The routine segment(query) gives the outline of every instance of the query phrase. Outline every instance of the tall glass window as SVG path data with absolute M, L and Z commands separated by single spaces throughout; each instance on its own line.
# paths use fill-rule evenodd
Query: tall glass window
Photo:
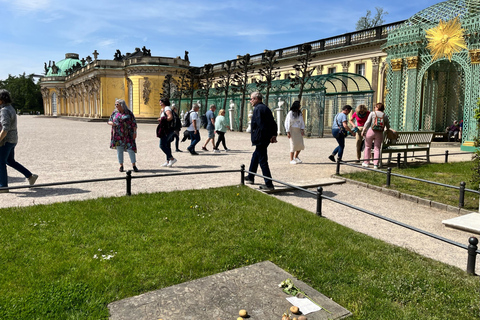
M 356 74 L 358 74 L 364 76 L 365 76 L 365 64 L 363 63 L 359 64 L 356 64 Z

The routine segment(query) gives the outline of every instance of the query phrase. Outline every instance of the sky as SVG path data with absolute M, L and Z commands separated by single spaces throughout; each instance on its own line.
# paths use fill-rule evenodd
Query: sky
M 9 75 L 16 76 L 23 74 L 44 74 L 44 62 L 59 61 L 65 58 L 65 53 L 78 53 L 80 58 L 91 56 L 95 49 L 99 54 L 98 59 L 113 59 L 115 51 L 119 49 L 124 54 L 144 46 L 151 51 L 152 56 L 175 57 L 184 57 L 185 50 L 189 51 L 189 58 L 192 66 L 202 66 L 207 63 L 218 63 L 247 53 L 258 54 L 267 49 L 277 49 L 355 31 L 356 22 L 370 10 L 374 13 L 377 6 L 389 13 L 384 17 L 387 24 L 407 19 L 416 13 L 441 1 L 435 0 L 417 0 L 413 1 L 397 0 L 384 1 L 346 0 L 297 0 L 293 1 L 281 0 L 118 0 L 77 1 L 67 0 L 0 0 L 2 14 L 0 40 L 0 80 L 6 79 Z

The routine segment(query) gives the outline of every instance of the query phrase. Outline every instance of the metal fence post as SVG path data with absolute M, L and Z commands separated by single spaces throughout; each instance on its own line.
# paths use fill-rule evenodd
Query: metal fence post
M 126 173 L 126 194 L 127 196 L 131 196 L 131 180 L 132 182 L 131 170 L 128 170 Z
M 240 172 L 241 174 L 241 184 L 244 185 L 245 183 L 245 165 L 243 164 L 242 163 Z
M 322 201 L 323 187 L 318 187 L 317 190 L 317 203 L 316 214 L 321 217 L 322 215 Z
M 336 170 L 336 175 L 340 175 L 340 159 L 337 159 Z
M 462 181 L 460 184 L 459 195 L 459 206 L 460 208 L 464 207 L 464 203 L 465 189 L 466 183 Z
M 400 168 L 401 154 L 402 153 L 397 153 L 397 168 Z
M 387 167 L 387 173 L 386 186 L 389 187 L 390 187 L 391 181 L 391 170 L 393 170 L 389 167 L 388 169 Z
M 445 152 L 445 163 L 448 163 L 448 158 L 449 152 L 447 149 Z
M 467 269 L 467 273 L 473 275 L 475 275 L 476 254 L 477 249 L 478 239 L 475 237 L 470 237 L 469 240 L 468 252 Z

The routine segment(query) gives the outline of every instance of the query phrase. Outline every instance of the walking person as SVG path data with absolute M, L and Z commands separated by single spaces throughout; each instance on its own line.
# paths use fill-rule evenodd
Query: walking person
M 181 121 L 175 129 L 174 127 L 175 136 L 174 134 L 175 146 L 175 152 L 183 152 L 183 151 L 179 149 L 179 145 L 180 137 L 179 137 L 181 129 Z M 180 120 L 179 115 L 176 105 L 173 102 L 171 106 L 173 112 L 175 113 L 174 116 L 176 115 Z
M 137 149 L 136 145 L 137 129 L 137 123 L 134 114 L 131 112 L 123 99 L 117 99 L 115 102 L 115 108 L 107 123 L 112 126 L 111 135 L 110 148 L 117 150 L 117 156 L 120 166 L 119 171 L 123 173 L 124 169 L 123 163 L 124 161 L 124 152 L 128 153 L 135 173 L 139 171 L 136 165 L 136 155 Z
M 173 112 L 174 112 L 170 106 L 170 102 L 168 98 L 164 97 L 160 99 L 159 103 L 161 107 L 160 117 L 158 118 L 162 131 L 160 135 L 160 148 L 166 156 L 166 162 L 161 165 L 163 167 L 171 167 L 178 161 L 172 156 L 171 143 L 174 139 L 175 133 L 175 127 L 174 129 L 175 120 Z
M 267 177 L 272 178 L 268 163 L 268 158 L 267 149 L 270 143 L 277 143 L 277 125 L 274 119 L 271 111 L 266 105 L 262 103 L 262 96 L 260 92 L 252 92 L 250 102 L 253 107 L 253 115 L 251 119 L 251 137 L 252 145 L 255 146 L 255 151 L 253 152 L 250 164 L 249 171 L 256 173 L 259 165 L 262 170 L 262 175 L 265 176 L 265 185 L 260 185 L 260 190 L 275 190 L 272 180 L 268 179 Z M 253 185 L 255 175 L 250 173 L 246 178 L 246 182 Z
M 355 133 L 349 128 L 347 120 L 347 115 L 351 112 L 352 108 L 350 105 L 345 105 L 342 109 L 342 111 L 335 116 L 332 126 L 332 133 L 333 137 L 337 140 L 338 145 L 331 154 L 328 158 L 333 162 L 336 162 L 335 157 L 338 153 L 338 160 L 341 161 L 342 159 L 345 146 L 345 137 L 349 131 L 355 137 Z
M 192 155 L 197 155 L 199 154 L 195 151 L 195 147 L 201 139 L 200 134 L 200 120 L 198 114 L 199 109 L 199 105 L 196 103 L 194 103 L 191 111 L 189 115 L 190 119 L 190 124 L 188 128 L 187 129 L 190 135 L 191 143 L 189 147 L 187 147 L 187 149 L 191 154 Z
M 0 134 L 0 187 L 8 187 L 8 182 L 7 165 L 22 173 L 28 181 L 30 185 L 34 185 L 38 177 L 36 174 L 32 174 L 29 170 L 19 163 L 15 161 L 15 157 L 14 150 L 18 142 L 17 121 L 17 115 L 15 110 L 11 104 L 12 100 L 9 91 L 2 89 L 0 91 L 0 125 L 1 129 Z M 7 193 L 10 191 L 6 189 L 4 190 L 0 190 L 0 193 Z
M 367 120 L 368 116 L 370 113 L 364 104 L 357 106 L 357 107 L 350 120 L 350 124 L 354 127 L 354 131 L 356 134 L 356 145 L 357 159 L 357 163 L 360 163 L 361 156 L 362 150 L 362 143 L 364 143 L 363 135 L 361 133 L 363 129 L 364 125 Z M 354 122 L 355 119 L 355 124 Z
M 292 105 L 286 117 L 285 122 L 285 128 L 290 144 L 290 164 L 296 165 L 303 162 L 299 158 L 299 153 L 305 149 L 303 138 L 304 134 L 305 125 L 301 110 L 300 101 L 295 101 Z
M 202 150 L 207 151 L 209 150 L 206 148 L 209 141 L 212 141 L 213 152 L 221 152 L 215 148 L 215 113 L 216 107 L 213 103 L 209 109 L 206 113 L 205 115 L 207 123 L 206 128 L 208 133 L 208 137 L 206 141 L 202 147 Z
M 231 150 L 227 148 L 225 138 L 225 134 L 227 130 L 227 128 L 225 122 L 225 110 L 221 109 L 218 116 L 216 117 L 215 122 L 215 130 L 218 135 L 218 137 L 217 142 L 214 149 L 219 151 L 218 146 L 219 148 L 219 146 L 221 142 L 226 152 L 230 151 Z
M 362 131 L 362 135 L 365 136 L 364 163 L 363 161 L 362 166 L 365 167 L 369 167 L 370 163 L 372 145 L 372 141 L 374 145 L 374 169 L 378 169 L 379 160 L 380 154 L 380 149 L 383 138 L 383 134 L 385 129 L 390 129 L 389 118 L 384 114 L 385 107 L 383 103 L 377 103 L 375 107 L 375 111 L 371 112 L 366 122 Z

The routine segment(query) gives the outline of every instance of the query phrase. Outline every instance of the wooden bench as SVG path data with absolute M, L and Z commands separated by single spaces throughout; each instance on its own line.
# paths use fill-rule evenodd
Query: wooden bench
M 426 154 L 425 158 L 427 162 L 430 162 L 430 148 L 435 132 L 431 131 L 408 131 L 404 132 L 397 132 L 399 137 L 395 140 L 388 139 L 385 131 L 382 143 L 381 148 L 379 163 L 381 166 L 382 162 L 382 154 L 389 154 L 388 160 L 388 164 L 391 162 L 392 154 L 403 153 L 404 165 L 406 165 L 407 161 L 407 153 L 411 151 L 414 156 L 416 152 L 425 152 Z

